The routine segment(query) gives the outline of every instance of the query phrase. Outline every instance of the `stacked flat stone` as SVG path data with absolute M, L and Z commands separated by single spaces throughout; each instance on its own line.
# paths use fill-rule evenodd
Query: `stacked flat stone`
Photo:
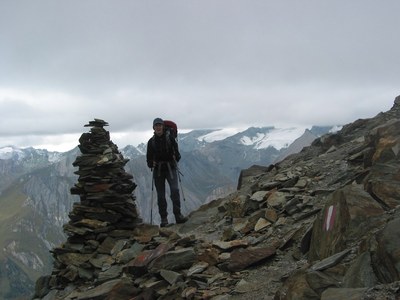
M 62 277 L 64 282 L 70 282 L 92 280 L 100 273 L 103 263 L 89 263 L 89 259 L 97 258 L 104 254 L 109 254 L 115 245 L 115 238 L 124 238 L 129 239 L 133 230 L 141 221 L 138 215 L 133 194 L 136 185 L 133 181 L 133 176 L 125 172 L 124 167 L 129 160 L 124 158 L 122 154 L 118 151 L 118 147 L 110 140 L 110 133 L 103 128 L 109 124 L 103 120 L 96 119 L 83 126 L 91 127 L 90 132 L 82 134 L 79 140 L 79 148 L 82 154 L 77 157 L 73 164 L 79 170 L 74 173 L 79 175 L 78 182 L 71 190 L 71 194 L 79 195 L 80 202 L 75 203 L 69 215 L 71 221 L 64 225 L 64 231 L 68 236 L 67 242 L 52 251 L 55 259 L 55 273 L 58 279 Z

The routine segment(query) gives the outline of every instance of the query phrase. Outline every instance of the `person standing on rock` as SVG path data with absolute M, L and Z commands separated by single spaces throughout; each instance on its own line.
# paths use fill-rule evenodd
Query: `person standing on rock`
M 173 204 L 173 212 L 175 216 L 176 223 L 183 223 L 187 221 L 187 217 L 184 217 L 181 213 L 180 196 L 179 192 L 177 163 L 181 157 L 176 140 L 171 135 L 167 134 L 165 130 L 164 121 L 160 118 L 156 118 L 153 122 L 154 135 L 149 140 L 147 144 L 147 151 L 146 158 L 148 167 L 152 170 L 152 174 L 157 193 L 157 199 L 159 212 L 161 219 L 160 227 L 164 227 L 168 225 L 168 220 L 167 205 L 165 193 L 165 181 L 167 181 L 169 185 L 171 194 L 170 196 Z

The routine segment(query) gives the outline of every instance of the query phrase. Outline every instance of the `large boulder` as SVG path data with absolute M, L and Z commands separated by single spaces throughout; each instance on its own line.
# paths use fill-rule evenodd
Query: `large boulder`
M 389 222 L 385 228 L 377 234 L 377 241 L 378 243 L 375 255 L 374 256 L 374 264 L 377 274 L 382 282 L 387 283 L 391 283 L 400 280 L 400 217 L 399 217 Z
M 346 249 L 349 239 L 358 238 L 368 234 L 370 228 L 380 220 L 373 217 L 384 214 L 384 211 L 378 203 L 366 192 L 358 185 L 350 185 L 334 192 L 326 203 L 324 208 L 314 223 L 312 234 L 310 249 L 308 257 L 310 261 L 320 260 Z

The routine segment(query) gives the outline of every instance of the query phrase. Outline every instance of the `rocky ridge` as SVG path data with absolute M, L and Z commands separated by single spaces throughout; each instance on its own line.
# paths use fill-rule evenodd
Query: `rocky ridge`
M 35 283 L 39 276 L 52 273 L 53 259 L 50 250 L 65 241 L 67 237 L 63 231 L 63 225 L 69 222 L 68 214 L 72 211 L 74 202 L 79 201 L 79 195 L 71 195 L 70 190 L 77 180 L 76 169 L 72 164 L 80 152 L 78 145 L 73 150 L 63 153 L 51 152 L 44 150 L 30 148 L 0 147 L 0 200 L 2 211 L 0 218 L 0 246 L 3 250 L 0 255 L 0 281 L 2 285 L 0 292 L 0 299 L 27 299 L 33 294 Z M 186 215 L 208 202 L 228 195 L 236 190 L 237 181 L 240 171 L 254 164 L 271 164 L 277 149 L 255 149 L 254 145 L 239 145 L 240 141 L 270 130 L 264 127 L 256 130 L 250 129 L 237 135 L 228 137 L 224 140 L 201 142 L 197 139 L 208 131 L 197 130 L 181 134 L 179 138 L 179 144 L 182 157 L 179 167 L 182 172 L 182 185 L 186 201 L 182 202 L 182 212 Z M 137 186 L 134 191 L 136 207 L 141 218 L 147 223 L 151 222 L 151 211 L 157 212 L 157 201 L 151 201 L 151 174 L 144 157 L 133 145 L 118 149 L 122 155 L 129 160 L 124 168 L 127 172 L 134 175 L 134 181 Z M 158 213 L 153 213 L 153 224 L 160 222 Z M 312 132 L 321 136 L 321 128 L 313 127 Z
M 400 295 L 400 257 L 399 253 L 400 193 L 400 97 L 397 97 L 391 110 L 369 119 L 361 119 L 345 126 L 338 133 L 325 135 L 297 154 L 291 155 L 279 163 L 267 166 L 254 166 L 241 172 L 237 191 L 227 197 L 210 202 L 191 213 L 187 223 L 163 228 L 133 221 L 133 228 L 110 227 L 101 224 L 111 221 L 75 222 L 73 234 L 81 237 L 73 242 L 69 241 L 53 253 L 63 255 L 61 249 L 67 249 L 69 254 L 61 264 L 57 257 L 52 275 L 41 277 L 37 282 L 35 299 L 290 299 L 398 299 Z

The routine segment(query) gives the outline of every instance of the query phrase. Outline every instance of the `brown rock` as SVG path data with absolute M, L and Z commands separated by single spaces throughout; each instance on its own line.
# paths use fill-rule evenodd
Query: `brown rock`
M 271 224 L 272 223 L 267 220 L 263 218 L 260 218 L 257 222 L 254 228 L 255 231 L 257 232 L 262 230 L 266 228 L 271 225 Z
M 302 299 L 319 300 L 320 297 L 309 285 L 306 278 L 306 274 L 304 270 L 299 270 L 294 273 L 284 284 L 284 285 L 278 293 L 276 299 L 286 299 L 291 300 Z
M 169 251 L 160 255 L 156 258 L 150 263 L 149 268 L 151 272 L 155 272 L 160 269 L 165 269 L 174 271 L 189 268 L 195 261 L 196 256 L 193 248 L 183 248 L 177 250 Z
M 234 240 L 232 241 L 217 241 L 213 242 L 213 246 L 215 246 L 223 250 L 228 250 L 234 248 L 240 247 L 244 247 L 248 245 L 248 242 L 245 240 Z
M 366 298 L 363 297 L 366 290 L 366 288 L 329 288 L 323 292 L 320 299 L 323 300 L 335 300 L 339 299 L 356 300 L 361 300 Z
M 352 237 L 356 237 L 368 232 L 368 228 L 373 225 L 372 221 L 372 217 L 381 215 L 385 212 L 373 198 L 358 186 L 346 186 L 332 194 L 330 198 L 314 224 L 310 248 L 309 257 L 310 261 L 319 260 L 328 257 L 345 249 L 345 239 Z
M 197 257 L 199 261 L 203 261 L 208 263 L 209 265 L 213 266 L 217 264 L 218 260 L 219 252 L 214 248 L 207 248 L 199 252 Z
M 278 217 L 278 215 L 276 211 L 277 210 L 271 209 L 273 208 L 268 208 L 265 213 L 265 218 L 269 221 L 273 223 L 277 221 Z
M 152 250 L 146 250 L 140 253 L 133 261 L 128 264 L 127 265 L 128 268 L 143 268 L 148 266 L 152 260 L 162 255 L 168 251 L 171 247 L 171 245 L 167 244 L 160 244 L 156 249 Z
M 400 224 L 400 218 L 396 218 L 388 223 L 386 227 L 382 231 L 378 233 L 376 238 L 378 243 L 376 254 L 373 260 L 374 262 L 374 270 L 376 268 L 379 279 L 385 283 L 389 283 L 394 282 L 400 280 L 400 230 L 399 232 Z
M 227 270 L 231 272 L 235 272 L 243 270 L 250 266 L 258 263 L 271 256 L 275 254 L 276 250 L 276 247 L 262 247 L 258 248 L 237 249 L 232 252 L 227 264 L 223 267 Z

